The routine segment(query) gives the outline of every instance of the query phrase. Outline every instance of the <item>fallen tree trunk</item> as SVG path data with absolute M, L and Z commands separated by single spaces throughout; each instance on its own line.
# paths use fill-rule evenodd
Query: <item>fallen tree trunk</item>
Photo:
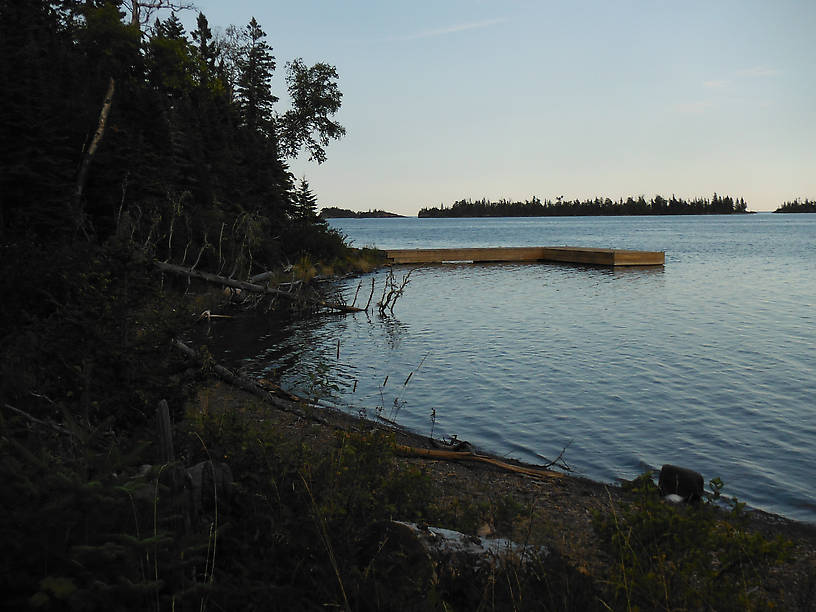
M 490 464 L 505 470 L 540 478 L 563 478 L 564 474 L 541 468 L 520 466 L 497 459 L 477 454 L 471 451 L 454 451 L 418 448 L 402 445 L 397 445 L 396 449 L 398 453 L 405 456 L 422 457 L 433 459 L 464 461 L 475 461 Z
M 276 296 L 293 301 L 300 299 L 298 295 L 284 291 L 244 281 L 237 280 L 214 274 L 192 269 L 182 266 L 158 261 L 153 262 L 159 270 L 190 278 L 194 278 L 250 292 Z M 306 299 L 308 303 L 336 311 L 349 313 L 358 312 L 363 312 L 363 309 L 343 304 L 335 303 L 317 299 Z
M 219 378 L 252 394 L 275 407 L 281 410 L 295 414 L 303 418 L 309 418 L 325 424 L 326 420 L 314 414 L 308 415 L 301 408 L 299 403 L 279 397 L 263 388 L 252 380 L 240 376 L 220 365 L 214 364 L 211 369 Z M 172 339 L 172 345 L 181 352 L 198 363 L 203 363 L 203 359 L 194 349 L 177 339 Z

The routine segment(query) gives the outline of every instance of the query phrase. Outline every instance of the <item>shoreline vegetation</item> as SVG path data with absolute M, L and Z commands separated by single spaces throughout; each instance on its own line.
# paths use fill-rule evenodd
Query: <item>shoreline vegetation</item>
M 801 202 L 798 198 L 792 201 L 784 203 L 773 212 L 778 213 L 816 213 L 816 200 L 811 201 L 808 198 Z
M 318 200 L 305 176 L 297 180 L 287 165 L 301 152 L 321 164 L 329 144 L 346 131 L 334 118 L 343 99 L 334 66 L 295 59 L 285 65 L 286 110 L 271 85 L 277 61 L 258 21 L 214 31 L 202 13 L 188 34 L 169 1 L 0 1 L 0 71 L 5 76 L 0 118 L 0 195 L 0 430 L 1 590 L 5 608 L 20 610 L 487 610 L 766 609 L 812 609 L 816 602 L 816 527 L 746 511 L 738 501 L 675 506 L 663 503 L 649 475 L 617 488 L 566 476 L 557 478 L 500 470 L 499 462 L 455 462 L 404 455 L 404 448 L 434 444 L 417 436 L 322 409 L 311 400 L 286 394 L 271 380 L 244 381 L 218 364 L 208 349 L 210 325 L 240 326 L 243 312 L 262 313 L 280 327 L 311 316 L 356 316 L 373 302 L 374 284 L 348 305 L 328 277 L 370 271 L 383 263 L 372 249 L 353 249 L 317 215 Z M 503 554 L 451 551 L 437 557 L 402 527 L 407 523 L 457 530 L 471 545 L 501 537 L 523 546 Z M 408 281 L 389 276 L 374 316 L 387 317 Z
M 324 219 L 335 218 L 404 218 L 404 216 L 394 213 L 376 209 L 365 212 L 360 212 L 334 207 L 329 207 L 321 209 L 320 217 Z
M 747 203 L 741 198 L 734 198 L 730 196 L 720 196 L 715 193 L 710 199 L 698 198 L 687 200 L 673 196 L 668 199 L 658 195 L 647 200 L 644 196 L 621 198 L 616 201 L 609 198 L 597 198 L 581 201 L 577 200 L 571 201 L 558 198 L 554 201 L 549 199 L 543 201 L 534 195 L 530 200 L 512 201 L 504 199 L 494 202 L 484 198 L 480 200 L 463 199 L 455 202 L 448 208 L 443 203 L 438 207 L 428 207 L 420 209 L 418 218 L 464 217 L 531 217 L 554 216 L 603 216 L 709 214 L 748 214 Z
M 299 397 L 300 413 L 266 410 L 240 390 L 211 381 L 199 387 L 198 396 L 188 404 L 187 419 L 221 444 L 233 434 L 213 434 L 239 428 L 277 449 L 278 461 L 287 462 L 285 448 L 300 447 L 312 463 L 328 462 L 328 468 L 308 472 L 321 474 L 326 482 L 309 484 L 327 523 L 333 544 L 320 539 L 313 547 L 332 547 L 345 587 L 353 596 L 348 609 L 466 610 L 477 609 L 515 610 L 702 609 L 737 610 L 781 609 L 808 610 L 816 603 L 816 527 L 757 511 L 746 511 L 743 504 L 722 495 L 719 478 L 710 483 L 715 499 L 696 505 L 673 505 L 661 500 L 651 473 L 614 487 L 569 474 L 533 477 L 482 463 L 439 460 L 401 452 L 399 448 L 438 449 L 443 443 L 391 425 L 319 407 Z M 387 531 L 394 520 L 460 531 L 477 544 L 499 538 L 521 545 L 527 552 L 483 557 L 452 553 L 438 557 L 420 548 L 416 537 Z M 246 432 L 226 444 L 239 445 Z M 320 519 L 313 514 L 303 521 L 317 523 Z M 327 582 L 333 569 L 325 568 Z M 493 456 L 473 448 L 482 457 Z

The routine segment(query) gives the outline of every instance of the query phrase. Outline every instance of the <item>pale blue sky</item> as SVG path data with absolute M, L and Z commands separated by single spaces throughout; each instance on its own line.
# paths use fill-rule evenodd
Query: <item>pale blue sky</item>
M 450 0 L 395 2 L 368 0 L 300 0 L 296 2 L 197 0 L 212 26 L 245 25 L 253 15 L 267 34 L 278 63 L 274 89 L 284 99 L 284 62 L 297 57 L 336 65 L 344 104 L 338 117 L 349 133 L 328 147 L 328 160 L 320 166 L 299 158 L 290 164 L 297 177 L 306 175 L 322 206 L 334 205 L 355 210 L 384 209 L 413 216 L 421 207 L 464 198 L 568 198 L 676 195 L 689 198 L 717 193 L 745 197 L 751 210 L 771 210 L 786 199 L 816 197 L 816 0 L 601 1 L 565 2 Z M 189 30 L 195 16 L 182 15 Z

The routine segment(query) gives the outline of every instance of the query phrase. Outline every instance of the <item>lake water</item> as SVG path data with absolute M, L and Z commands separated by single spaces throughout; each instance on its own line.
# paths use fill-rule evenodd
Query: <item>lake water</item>
M 283 386 L 372 417 L 383 416 L 420 433 L 456 437 L 493 452 L 536 463 L 556 457 L 567 444 L 566 460 L 578 474 L 610 483 L 671 462 L 700 471 L 706 481 L 719 476 L 726 484 L 724 491 L 757 508 L 816 523 L 816 496 L 813 489 L 816 453 L 816 214 L 729 216 L 528 218 L 520 219 L 372 219 L 331 221 L 357 246 L 374 245 L 380 248 L 487 246 L 583 246 L 666 251 L 663 268 L 617 269 L 546 263 L 432 265 L 415 270 L 391 317 L 364 314 L 324 317 L 294 324 L 286 333 L 230 329 L 246 341 L 224 357 L 257 376 L 281 374 Z M 358 303 L 367 299 L 371 280 L 365 276 Z M 360 281 L 356 278 L 344 287 L 350 300 Z M 381 293 L 385 271 L 373 275 Z M 399 279 L 409 268 L 395 270 Z

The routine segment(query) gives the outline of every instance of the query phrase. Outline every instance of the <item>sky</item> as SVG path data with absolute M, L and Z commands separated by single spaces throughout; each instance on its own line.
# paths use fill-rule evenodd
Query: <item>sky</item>
M 265 32 L 278 63 L 272 90 L 281 97 L 279 112 L 286 111 L 285 62 L 301 57 L 308 65 L 322 61 L 336 66 L 343 98 L 338 118 L 348 135 L 327 147 L 327 161 L 319 165 L 302 157 L 289 161 L 293 173 L 308 180 L 321 205 L 361 210 L 379 209 L 414 216 L 420 208 L 463 199 L 540 199 L 646 196 L 710 197 L 714 193 L 745 198 L 751 211 L 773 210 L 784 201 L 816 197 L 816 1 L 812 0 L 649 0 L 528 1 L 524 0 L 415 0 L 407 3 L 384 0 L 299 0 L 293 3 L 264 0 L 198 0 L 194 5 L 206 15 L 212 27 L 245 26 L 254 16 Z M 194 28 L 195 12 L 181 16 L 189 31 Z

